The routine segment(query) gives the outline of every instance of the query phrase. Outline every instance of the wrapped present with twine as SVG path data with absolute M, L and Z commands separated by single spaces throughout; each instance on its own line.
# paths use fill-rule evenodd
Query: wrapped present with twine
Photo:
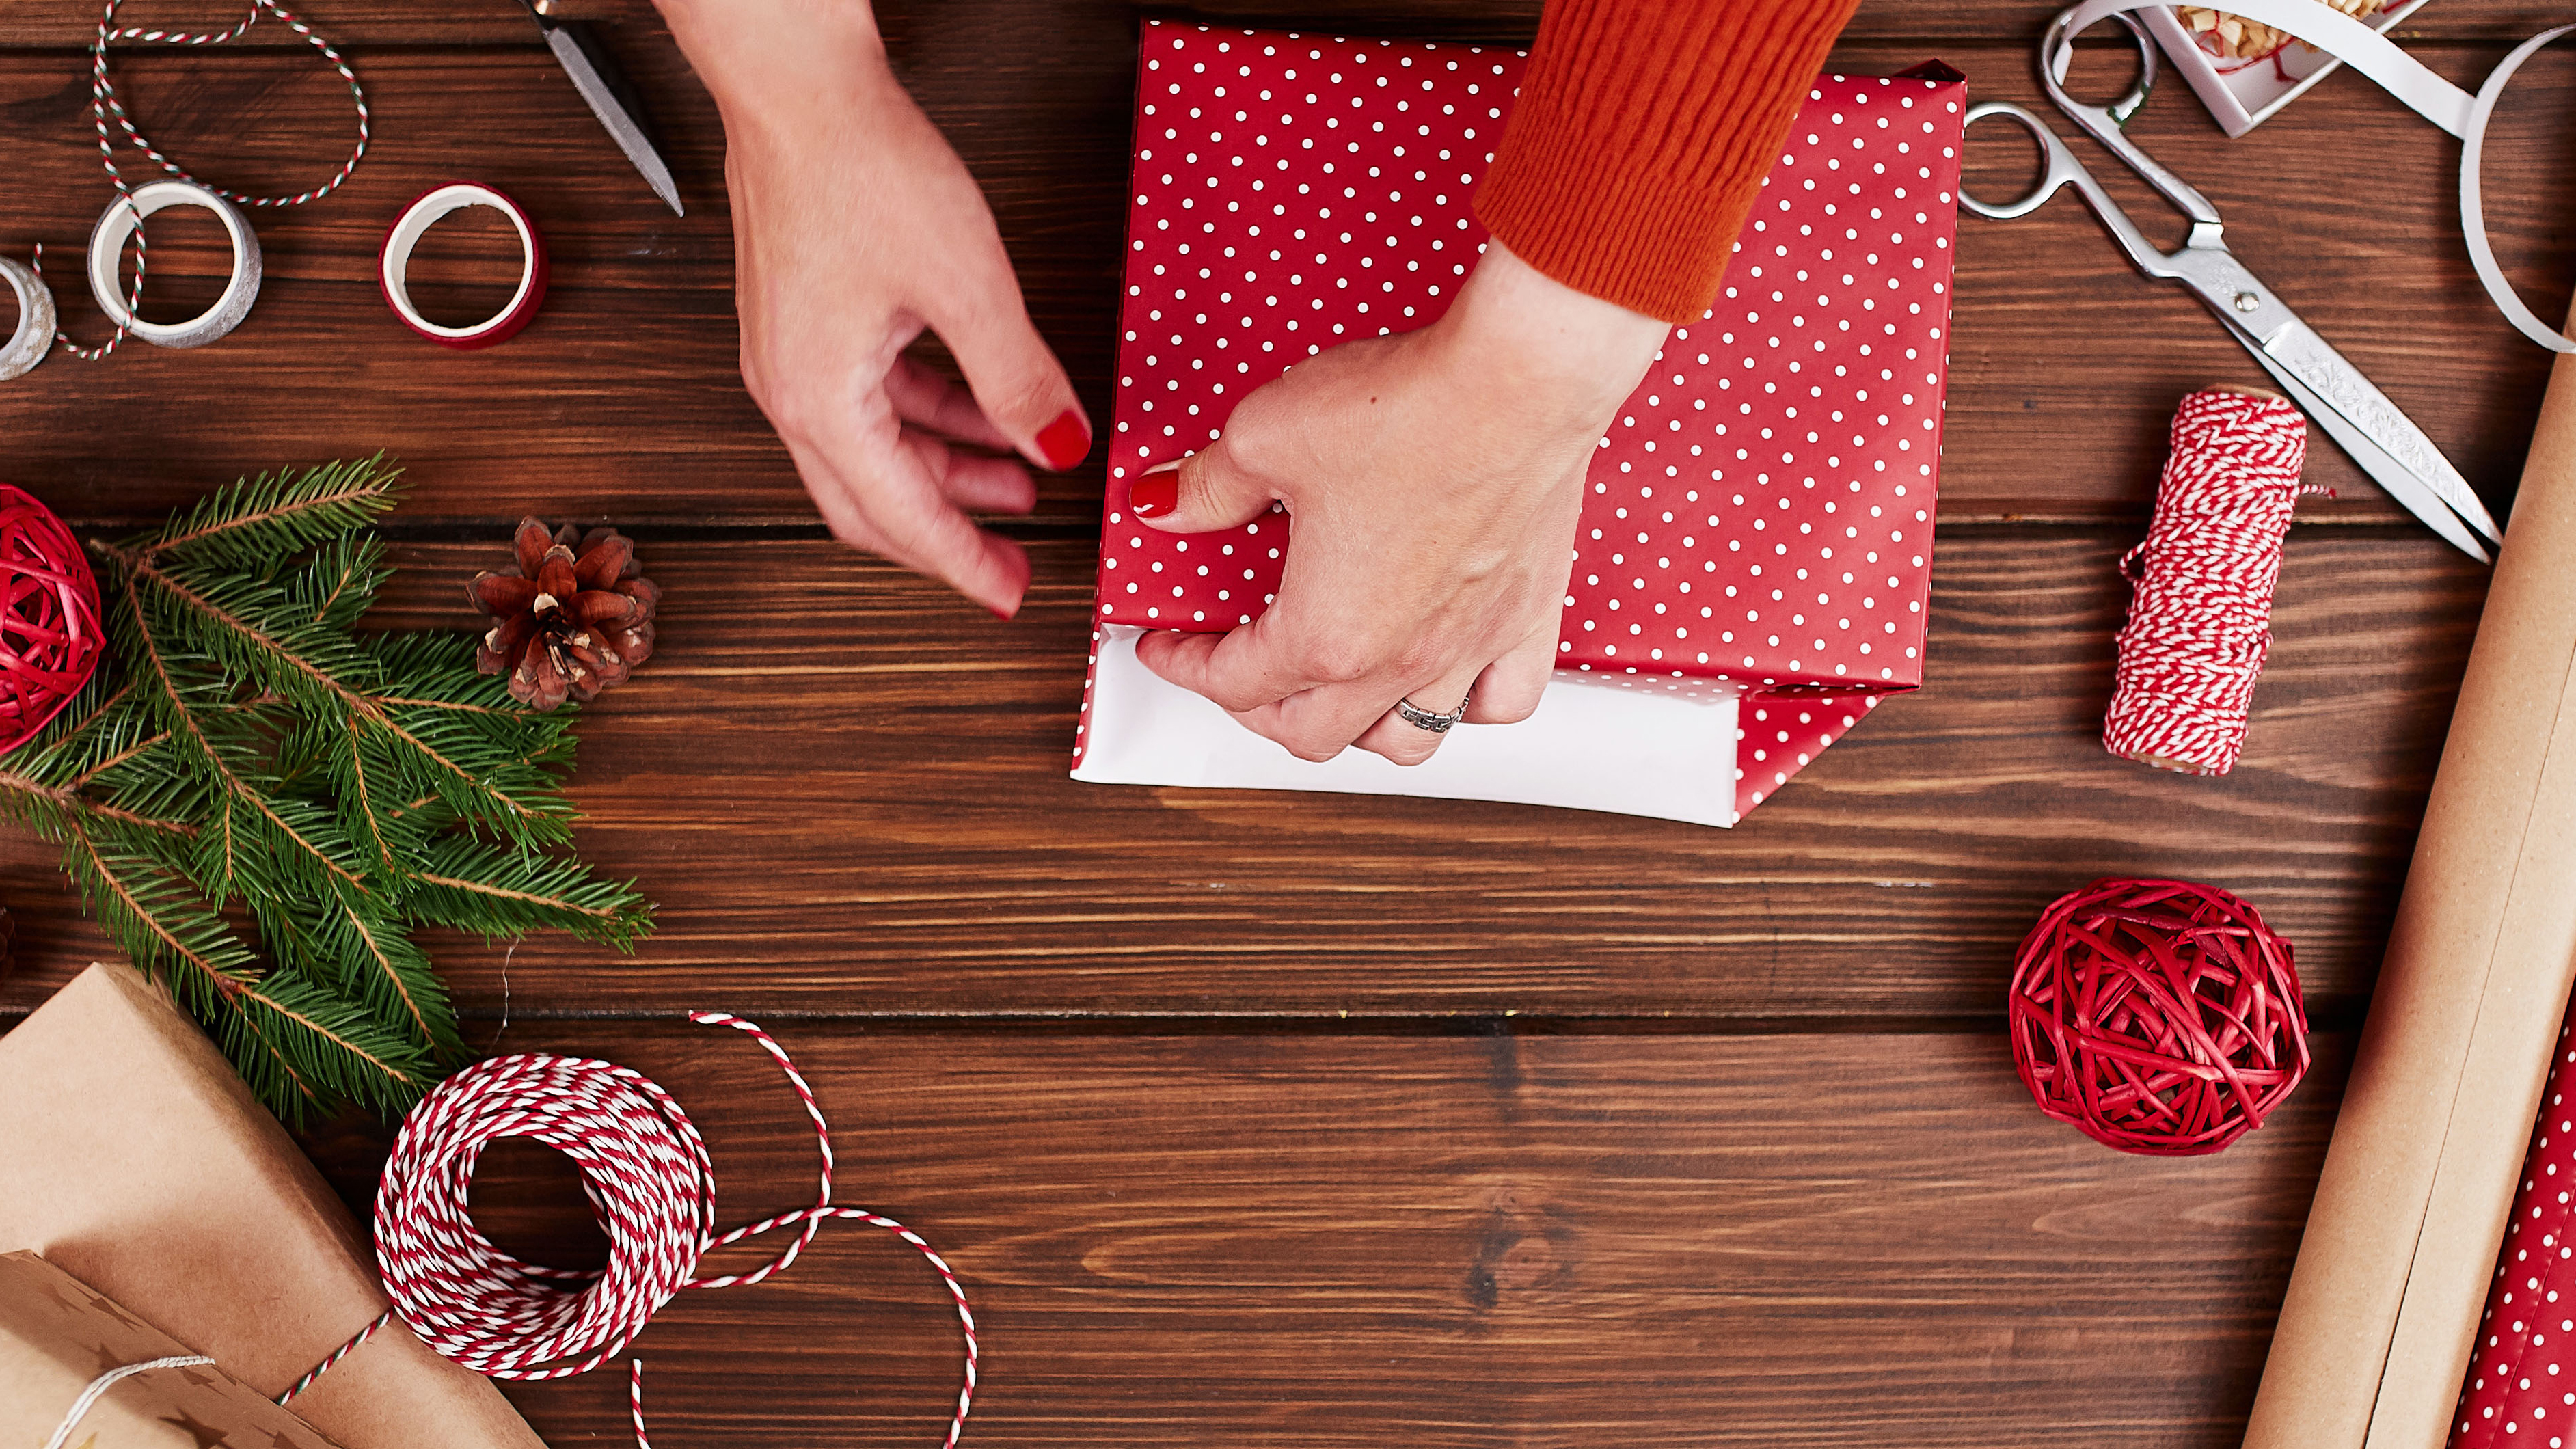
M 284 1449 L 335 1449 L 334 1445 L 291 1412 L 231 1376 L 213 1359 L 196 1352 L 35 1253 L 21 1251 L 0 1256 L 0 1441 L 42 1449 L 207 1449 L 226 1444 Z
M 43 1449 L 72 1403 L 98 1375 L 143 1359 L 205 1355 L 214 1361 L 116 1383 L 57 1449 L 84 1449 L 103 1412 L 165 1392 L 187 1395 L 216 1368 L 263 1401 L 292 1396 L 292 1416 L 313 1428 L 305 1438 L 234 1431 L 211 1417 L 213 1400 L 189 1396 L 144 1418 L 191 1414 L 204 1431 L 197 1439 L 96 1435 L 96 1449 L 542 1449 L 541 1442 L 485 1378 L 440 1357 L 388 1313 L 389 1302 L 344 1205 L 193 1022 L 141 973 L 123 965 L 94 965 L 0 1039 L 0 1252 L 27 1251 L 96 1293 L 67 1293 L 81 1306 L 98 1297 L 152 1332 L 150 1338 L 71 1340 L 68 1366 L 24 1390 L 0 1363 L 0 1445 Z M 14 1362 L 35 1363 L 32 1349 L 15 1351 Z

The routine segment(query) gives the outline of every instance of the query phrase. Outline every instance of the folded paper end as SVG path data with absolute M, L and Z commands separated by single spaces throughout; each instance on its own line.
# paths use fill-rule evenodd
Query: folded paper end
M 1088 707 L 1072 777 L 1085 782 L 1378 794 L 1520 803 L 1612 812 L 1722 827 L 1736 823 L 1735 740 L 1739 701 L 1733 687 L 1707 680 L 1633 682 L 1560 671 L 1531 718 L 1510 726 L 1460 726 L 1425 765 L 1400 766 L 1358 749 L 1321 763 L 1302 760 L 1236 722 L 1214 703 L 1161 679 L 1137 659 L 1136 644 L 1144 629 L 1104 624 L 1097 647 Z

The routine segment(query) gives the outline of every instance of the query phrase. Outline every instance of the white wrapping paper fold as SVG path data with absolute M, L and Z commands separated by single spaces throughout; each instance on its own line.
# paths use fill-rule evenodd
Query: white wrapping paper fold
M 1457 725 L 1430 762 L 1408 768 L 1356 749 L 1321 763 L 1302 760 L 1241 726 L 1211 701 L 1160 679 L 1136 658 L 1137 626 L 1104 626 L 1089 701 L 1087 747 L 1072 777 L 1089 782 L 1304 790 L 1508 802 L 1594 810 L 1720 826 L 1735 824 L 1737 694 L 1721 681 L 1693 680 L 1685 690 L 1668 680 L 1598 680 L 1560 671 L 1530 719 L 1509 727 Z

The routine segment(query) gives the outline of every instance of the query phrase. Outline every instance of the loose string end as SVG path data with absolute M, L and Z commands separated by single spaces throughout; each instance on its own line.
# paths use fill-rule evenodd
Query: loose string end
M 633 1425 L 638 1449 L 650 1449 L 645 1424 L 642 1387 L 643 1361 L 638 1357 L 630 1361 L 630 1402 Z

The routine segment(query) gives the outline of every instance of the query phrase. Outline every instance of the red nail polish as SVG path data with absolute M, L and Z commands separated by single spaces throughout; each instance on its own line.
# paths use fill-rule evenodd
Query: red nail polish
M 1007 623 L 1013 621 L 1014 613 L 1000 608 L 987 605 L 988 610 L 997 620 Z
M 1178 506 L 1179 470 L 1167 470 L 1143 475 L 1135 480 L 1131 488 L 1130 505 L 1133 512 L 1141 518 L 1152 518 L 1173 512 Z
M 1044 429 L 1036 439 L 1036 447 L 1051 469 L 1058 471 L 1068 470 L 1079 464 L 1087 454 L 1091 443 L 1090 431 L 1076 410 L 1068 408 Z

